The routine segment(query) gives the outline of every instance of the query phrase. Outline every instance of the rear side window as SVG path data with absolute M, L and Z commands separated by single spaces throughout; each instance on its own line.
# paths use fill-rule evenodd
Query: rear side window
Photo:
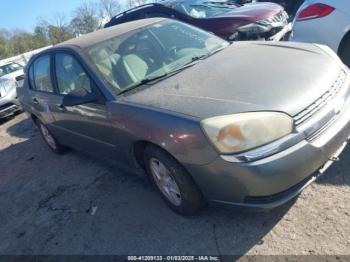
M 54 91 L 51 79 L 50 62 L 50 55 L 45 55 L 35 60 L 29 71 L 30 82 L 33 89 L 41 91 L 50 92 L 54 92 Z

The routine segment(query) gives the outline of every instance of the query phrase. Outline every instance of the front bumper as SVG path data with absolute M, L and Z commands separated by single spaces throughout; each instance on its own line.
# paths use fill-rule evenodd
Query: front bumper
M 226 160 L 229 158 L 220 156 L 215 160 L 207 165 L 199 166 L 186 166 L 189 171 L 207 199 L 211 202 L 229 205 L 234 205 L 258 208 L 272 208 L 283 204 L 296 196 L 306 187 L 314 181 L 330 166 L 343 150 L 350 135 L 350 101 L 348 100 L 344 106 L 342 111 L 338 114 L 332 123 L 321 131 L 314 137 L 305 139 L 291 147 L 273 155 L 256 161 L 239 163 Z
M 17 98 L 17 93 L 15 88 L 13 89 L 11 89 L 4 97 L 0 97 L 0 118 L 3 118 L 8 116 L 20 110 L 21 110 L 18 99 Z

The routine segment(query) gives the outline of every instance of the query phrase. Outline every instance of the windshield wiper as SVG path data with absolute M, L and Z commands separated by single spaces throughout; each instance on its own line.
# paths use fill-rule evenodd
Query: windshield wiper
M 146 78 L 142 80 L 136 84 L 126 89 L 119 92 L 118 95 L 129 92 L 130 91 L 141 86 L 154 81 L 162 78 L 167 76 L 169 74 L 167 73 L 160 75 L 154 77 Z
M 168 73 L 165 73 L 154 77 L 148 78 L 146 78 L 142 80 L 136 84 L 126 89 L 119 92 L 118 95 L 120 95 L 128 92 L 141 86 L 157 80 L 163 78 L 173 75 L 180 71 L 193 65 L 197 62 L 206 58 L 224 49 L 227 46 L 223 46 L 209 53 L 192 57 L 188 62 Z
M 136 84 L 118 93 L 118 95 L 129 92 L 130 91 L 141 86 L 149 83 L 162 78 L 175 74 L 175 73 L 184 69 L 188 67 L 193 65 L 193 63 L 199 60 L 201 60 L 208 56 L 207 55 L 207 54 L 203 55 L 197 56 L 191 58 L 191 60 L 180 67 L 168 73 L 149 78 L 146 78 L 142 80 Z
M 195 63 L 195 62 L 203 60 L 217 53 L 227 47 L 225 46 L 223 46 L 213 51 L 206 54 L 196 56 L 192 57 L 190 61 L 182 65 L 181 67 L 177 68 L 173 71 L 171 73 L 179 71 L 191 66 L 197 63 Z

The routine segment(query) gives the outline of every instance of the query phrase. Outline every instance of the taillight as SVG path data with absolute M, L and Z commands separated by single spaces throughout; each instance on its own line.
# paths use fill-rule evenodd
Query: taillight
M 327 16 L 335 10 L 336 9 L 332 7 L 325 4 L 317 3 L 318 4 L 313 4 L 307 7 L 300 12 L 299 12 L 297 17 L 296 20 L 299 21 L 307 20 L 312 19 L 323 17 Z

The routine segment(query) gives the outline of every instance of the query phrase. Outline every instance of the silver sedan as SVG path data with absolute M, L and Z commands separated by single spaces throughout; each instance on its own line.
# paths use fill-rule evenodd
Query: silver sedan
M 263 208 L 271 208 L 282 204 L 294 197 L 326 170 L 333 161 L 337 159 L 345 145 L 350 133 L 349 69 L 325 46 L 295 43 L 242 42 L 231 44 L 209 33 L 183 23 L 167 19 L 149 19 L 127 23 L 98 31 L 58 45 L 37 55 L 29 62 L 24 86 L 19 91 L 20 101 L 37 125 L 49 147 L 56 153 L 63 153 L 68 148 L 73 148 L 139 171 L 145 170 L 167 204 L 174 210 L 182 214 L 192 214 L 208 203 Z

